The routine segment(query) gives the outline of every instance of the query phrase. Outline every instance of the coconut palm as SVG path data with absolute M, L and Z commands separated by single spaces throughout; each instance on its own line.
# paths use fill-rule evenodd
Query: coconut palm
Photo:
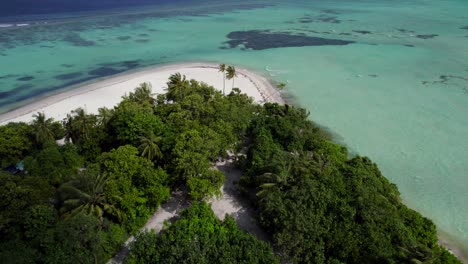
M 37 113 L 33 115 L 34 119 L 32 122 L 33 132 L 37 144 L 42 144 L 49 141 L 53 141 L 54 139 L 54 134 L 52 130 L 52 126 L 53 120 L 52 118 L 46 118 L 45 114 L 43 113 L 37 112 Z
M 229 80 L 233 79 L 232 88 L 234 88 L 234 81 L 236 76 L 237 78 L 237 73 L 235 67 L 233 66 L 228 66 L 226 70 L 227 74 L 226 75 L 227 79 Z
M 188 85 L 188 81 L 186 80 L 186 76 L 179 73 L 174 73 L 176 74 L 172 74 L 169 78 L 169 82 L 167 84 L 167 99 L 172 100 L 176 99 L 176 94 L 178 94 L 179 101 L 180 100 L 182 100 L 183 96 L 183 90 L 184 86 Z
M 85 171 L 73 180 L 63 184 L 59 189 L 59 194 L 62 201 L 62 205 L 60 211 L 65 218 L 73 216 L 80 213 L 97 216 L 98 218 L 102 220 L 104 215 L 112 216 L 121 221 L 123 216 L 120 210 L 110 203 L 104 191 L 104 187 L 108 178 L 102 175 L 90 175 Z
M 67 114 L 67 117 L 62 121 L 65 131 L 65 140 L 68 142 L 76 142 L 78 136 L 75 131 L 72 124 L 73 124 L 73 117 L 71 114 Z
M 145 137 L 140 137 L 140 144 L 138 148 L 140 152 L 140 155 L 148 159 L 149 160 L 153 161 L 153 160 L 162 158 L 162 153 L 158 145 L 159 145 L 161 141 L 161 137 L 156 136 L 152 133 Z
M 78 108 L 70 112 L 72 113 L 68 114 L 66 119 L 64 120 L 63 124 L 65 128 L 66 134 L 65 132 L 65 137 L 67 141 L 71 141 L 75 143 L 82 139 L 89 139 L 90 130 L 91 131 L 95 125 L 97 121 L 96 116 L 87 114 L 83 108 Z
M 263 183 L 259 186 L 260 190 L 256 195 L 262 198 L 275 189 L 279 189 L 281 190 L 285 188 L 289 185 L 291 177 L 291 164 L 283 164 L 281 170 L 280 168 L 279 173 L 265 173 L 259 177 L 259 181 Z
M 107 125 L 114 114 L 114 111 L 115 110 L 104 107 L 98 109 L 98 116 L 97 116 L 99 124 L 102 126 L 106 126 Z
M 96 122 L 96 119 L 94 115 L 87 115 L 83 108 L 79 108 L 77 109 L 72 111 L 72 114 L 74 114 L 73 121 L 72 125 L 76 130 L 78 133 L 78 137 L 81 139 L 88 139 L 90 130 L 92 129 Z
M 219 67 L 219 72 L 222 72 L 223 76 L 223 95 L 225 95 L 225 88 L 226 72 L 226 65 L 224 64 L 220 64 Z
M 153 98 L 152 89 L 152 85 L 149 83 L 144 83 L 140 84 L 140 86 L 136 88 L 134 92 L 129 94 L 129 99 L 133 101 L 137 102 L 141 104 L 148 103 L 153 106 L 155 102 L 155 99 Z
M 277 83 L 275 91 L 269 95 L 265 98 L 264 99 L 265 102 L 269 100 L 272 97 L 278 94 L 283 90 L 286 88 L 287 84 L 282 82 L 278 82 L 280 83 Z

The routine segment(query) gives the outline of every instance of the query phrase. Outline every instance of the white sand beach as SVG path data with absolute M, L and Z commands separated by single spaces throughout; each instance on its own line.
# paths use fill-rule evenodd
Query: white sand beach
M 178 72 L 186 76 L 186 78 L 204 82 L 222 91 L 223 87 L 223 76 L 218 70 L 218 65 L 210 63 L 185 63 L 183 64 L 174 64 L 144 69 L 136 72 L 120 74 L 109 78 L 71 87 L 67 91 L 43 98 L 24 106 L 0 115 L 0 124 L 5 124 L 9 122 L 28 122 L 32 120 L 35 113 L 42 112 L 48 117 L 57 120 L 63 120 L 69 112 L 80 107 L 84 108 L 89 113 L 97 113 L 99 108 L 104 107 L 112 108 L 120 102 L 123 96 L 134 90 L 141 83 L 148 82 L 152 85 L 153 93 L 158 94 L 163 93 L 170 75 Z M 222 220 L 226 214 L 232 215 L 236 220 L 241 228 L 252 233 L 260 239 L 267 240 L 267 236 L 256 224 L 251 210 L 237 195 L 237 183 L 242 173 L 233 167 L 232 161 L 217 164 L 217 168 L 225 173 L 227 180 L 221 190 L 222 197 L 209 200 L 216 215 Z M 237 68 L 237 75 L 235 82 L 235 86 L 259 103 L 270 102 L 285 103 L 274 86 L 267 78 L 245 69 Z M 176 190 L 169 200 L 158 209 L 142 229 L 159 231 L 163 228 L 164 222 L 178 215 L 180 211 L 188 206 L 182 192 Z M 129 250 L 130 243 L 135 239 L 132 235 L 126 242 L 121 251 L 107 263 L 122 263 Z M 232 80 L 226 80 L 226 95 L 232 91 Z
M 223 79 L 222 75 L 218 70 L 218 65 L 211 63 L 184 63 L 180 64 L 173 64 L 143 69 L 136 72 L 119 74 L 108 78 L 77 86 L 64 92 L 43 98 L 24 106 L 0 115 L 0 124 L 5 124 L 9 122 L 27 122 L 32 120 L 34 114 L 38 112 L 43 112 L 48 117 L 57 120 L 63 120 L 69 112 L 80 107 L 84 109 L 89 113 L 97 113 L 99 108 L 104 107 L 112 108 L 120 102 L 122 96 L 131 92 L 140 84 L 146 82 L 150 82 L 153 88 L 153 93 L 157 94 L 164 93 L 164 89 L 170 75 L 178 72 L 184 75 L 189 79 L 193 79 L 204 82 L 220 90 L 223 90 Z M 248 70 L 236 67 L 237 73 L 235 80 L 234 86 L 240 88 L 245 93 L 254 98 L 256 102 L 261 103 L 268 101 L 281 103 L 284 102 L 270 81 L 264 77 Z M 226 94 L 231 93 L 232 84 L 232 80 L 226 80 Z
M 81 87 L 74 90 L 75 94 L 62 93 L 56 101 L 49 98 L 44 100 L 48 105 L 41 108 L 26 106 L 13 121 L 26 121 L 31 120 L 33 114 L 38 111 L 42 111 L 56 119 L 64 118 L 67 112 L 81 106 L 86 102 L 86 110 L 94 114 L 100 106 L 112 107 L 121 101 L 121 96 L 132 91 L 139 83 L 150 82 L 155 93 L 162 93 L 168 78 L 171 74 L 179 72 L 188 78 L 204 82 L 220 90 L 223 90 L 223 76 L 218 72 L 217 65 L 205 63 L 190 63 L 165 66 L 116 77 Z M 223 219 L 227 213 L 234 217 L 240 228 L 253 234 L 259 239 L 267 241 L 268 237 L 255 222 L 252 210 L 240 197 L 237 185 L 241 175 L 241 171 L 235 168 L 231 159 L 228 161 L 218 162 L 215 167 L 223 172 L 226 176 L 225 184 L 221 188 L 221 197 L 209 199 L 209 201 L 215 214 L 219 219 Z M 235 86 L 259 103 L 272 102 L 284 103 L 283 99 L 272 84 L 266 78 L 245 69 L 237 68 L 238 76 L 235 80 Z M 176 190 L 168 201 L 159 208 L 146 223 L 142 230 L 154 230 L 158 233 L 163 228 L 164 222 L 178 216 L 180 212 L 189 205 L 183 192 Z M 132 235 L 125 243 L 124 247 L 108 263 L 123 263 L 129 251 L 129 245 L 136 239 Z M 226 81 L 226 93 L 231 92 L 232 82 Z M 2 115 L 0 116 L 0 121 L 5 122 Z M 21 114 L 25 109 L 29 114 Z M 21 108 L 14 111 L 21 111 Z

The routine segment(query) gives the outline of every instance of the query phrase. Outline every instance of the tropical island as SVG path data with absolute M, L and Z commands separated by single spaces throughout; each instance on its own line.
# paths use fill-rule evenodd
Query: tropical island
M 306 110 L 286 103 L 280 98 L 275 86 L 262 77 L 243 69 L 237 71 L 234 66 L 178 65 L 115 77 L 52 96 L 0 116 L 0 161 L 3 169 L 0 173 L 0 232 L 1 236 L 0 259 L 6 263 L 99 263 L 114 262 L 137 263 L 453 263 L 462 263 L 438 243 L 436 228 L 432 221 L 403 204 L 396 186 L 388 181 L 369 158 L 351 155 L 346 148 L 333 142 L 330 134 L 311 121 Z

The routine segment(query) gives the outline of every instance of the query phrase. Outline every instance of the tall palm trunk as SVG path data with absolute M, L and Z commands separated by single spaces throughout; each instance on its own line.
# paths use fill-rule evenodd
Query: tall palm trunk
M 223 95 L 225 95 L 225 85 L 226 75 L 227 74 L 223 73 Z

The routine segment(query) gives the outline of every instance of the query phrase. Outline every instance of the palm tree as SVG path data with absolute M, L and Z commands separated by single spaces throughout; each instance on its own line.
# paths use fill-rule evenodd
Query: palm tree
M 237 78 L 237 73 L 235 67 L 233 66 L 228 66 L 226 70 L 227 74 L 227 76 L 226 76 L 228 80 L 232 79 L 233 80 L 232 87 L 233 89 L 234 87 L 234 81 L 236 76 Z
M 54 134 L 52 130 L 52 126 L 53 120 L 52 118 L 47 119 L 44 113 L 37 112 L 37 113 L 33 115 L 34 119 L 32 123 L 33 131 L 33 133 L 35 137 L 36 143 L 41 144 L 42 144 L 49 141 L 53 141 L 54 139 Z
M 73 216 L 80 213 L 97 216 L 98 218 L 102 220 L 105 213 L 106 214 L 114 217 L 119 221 L 121 221 L 123 216 L 120 210 L 110 203 L 104 191 L 104 189 L 107 179 L 104 175 L 90 175 L 85 171 L 73 180 L 63 184 L 58 190 L 63 203 L 60 211 L 65 218 Z
M 274 92 L 269 95 L 265 98 L 264 99 L 265 102 L 269 101 L 267 100 L 269 99 L 277 94 L 281 93 L 280 92 L 286 88 L 287 84 L 282 82 L 278 82 L 280 83 L 277 83 L 276 87 L 277 87 Z
M 88 139 L 90 131 L 95 124 L 96 119 L 94 115 L 87 115 L 83 108 L 79 108 L 72 111 L 73 117 L 72 122 L 72 126 L 78 134 L 78 139 Z
M 152 85 L 149 83 L 144 83 L 140 84 L 140 86 L 136 88 L 134 92 L 129 95 L 130 100 L 137 102 L 141 104 L 145 103 L 149 103 L 150 105 L 154 105 L 155 101 L 153 97 L 152 90 Z
M 76 142 L 77 140 L 77 136 L 72 124 L 73 124 L 73 118 L 71 114 L 67 114 L 67 116 L 62 122 L 63 125 L 65 130 L 65 140 L 68 142 Z
M 264 182 L 259 186 L 260 190 L 256 195 L 262 198 L 275 189 L 281 189 L 279 190 L 286 188 L 289 184 L 289 183 L 291 176 L 291 164 L 285 165 L 287 164 L 283 164 L 281 169 L 280 169 L 279 173 L 265 173 L 259 177 L 259 181 Z
M 152 133 L 145 137 L 140 137 L 140 144 L 138 148 L 140 152 L 140 155 L 147 158 L 147 159 L 152 161 L 156 159 L 162 158 L 163 155 L 158 145 L 159 145 L 161 141 L 161 137 L 156 136 Z
M 106 126 L 114 114 L 114 109 L 110 109 L 105 107 L 98 109 L 98 121 L 101 126 Z
M 219 67 L 219 72 L 222 72 L 223 76 L 223 95 L 225 95 L 225 88 L 226 72 L 225 74 L 226 70 L 226 65 L 224 64 L 220 64 Z
M 182 100 L 183 95 L 183 91 L 181 90 L 185 87 L 184 86 L 188 84 L 188 81 L 186 80 L 186 76 L 179 73 L 174 73 L 176 74 L 172 74 L 169 78 L 169 82 L 167 84 L 168 88 L 167 89 L 167 95 L 169 100 L 173 100 L 176 99 L 176 90 L 178 93 L 179 100 Z

